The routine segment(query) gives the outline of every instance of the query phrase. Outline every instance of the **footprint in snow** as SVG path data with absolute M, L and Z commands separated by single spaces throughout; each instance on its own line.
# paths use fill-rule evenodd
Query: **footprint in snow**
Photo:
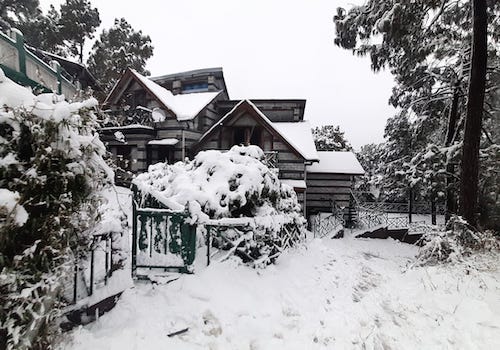
M 359 276 L 359 280 L 357 284 L 353 287 L 353 291 L 352 298 L 354 302 L 359 302 L 364 296 L 367 292 L 375 287 L 380 283 L 381 275 L 377 273 L 367 266 L 363 265 L 361 269 L 361 276 Z
M 213 314 L 210 310 L 208 310 L 203 313 L 202 317 L 203 323 L 203 333 L 208 336 L 214 336 L 216 337 L 222 334 L 222 329 L 219 321 Z

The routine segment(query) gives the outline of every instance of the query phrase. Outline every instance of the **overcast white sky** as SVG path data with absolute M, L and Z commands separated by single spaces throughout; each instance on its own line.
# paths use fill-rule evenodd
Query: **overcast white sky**
M 96 36 L 105 28 L 109 28 L 116 17 L 124 17 L 136 30 L 140 29 L 151 37 L 155 50 L 147 65 L 153 76 L 207 67 L 222 67 L 231 99 L 250 98 L 301 98 L 307 100 L 305 118 L 315 125 L 333 124 L 340 125 L 355 148 L 367 143 L 382 141 L 386 119 L 394 114 L 394 109 L 387 104 L 393 83 L 392 77 L 386 72 L 373 74 L 368 58 L 360 58 L 333 45 L 334 33 L 333 15 L 338 6 L 348 6 L 361 0 L 143 0 L 91 0 L 93 5 L 99 9 L 102 24 Z M 40 0 L 43 9 L 47 9 L 50 3 L 58 7 L 64 0 Z

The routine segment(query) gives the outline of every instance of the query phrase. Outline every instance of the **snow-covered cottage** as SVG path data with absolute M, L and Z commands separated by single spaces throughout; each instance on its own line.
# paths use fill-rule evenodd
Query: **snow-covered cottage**
M 237 144 L 256 144 L 265 152 L 268 165 L 277 171 L 281 180 L 294 188 L 307 216 L 322 210 L 330 212 L 334 207 L 348 207 L 350 202 L 350 191 L 354 176 L 363 174 L 363 170 L 353 154 L 349 152 L 316 152 L 310 124 L 304 120 L 305 100 L 289 99 L 230 100 L 221 68 L 209 68 L 151 78 L 145 77 L 130 68 L 126 71 L 105 100 L 104 106 L 111 118 L 109 126 L 101 129 L 102 138 L 115 158 L 125 170 L 136 173 L 145 171 L 149 165 L 162 161 L 173 162 L 194 156 L 198 151 L 211 149 L 226 150 Z

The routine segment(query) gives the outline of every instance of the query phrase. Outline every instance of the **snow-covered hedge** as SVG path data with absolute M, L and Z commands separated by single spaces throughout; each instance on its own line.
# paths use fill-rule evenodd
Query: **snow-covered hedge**
M 472 227 L 462 218 L 454 215 L 447 224 L 444 230 L 434 226 L 426 226 L 425 232 L 420 241 L 422 245 L 417 256 L 416 264 L 422 265 L 443 262 L 457 262 L 462 260 L 464 256 L 468 256 L 474 252 L 489 250 L 496 250 L 500 249 L 500 242 L 496 236 L 490 231 L 481 232 Z
M 296 195 L 292 188 L 280 182 L 276 173 L 271 170 L 263 163 L 264 152 L 256 146 L 235 146 L 226 152 L 212 150 L 200 152 L 192 161 L 172 164 L 160 163 L 150 166 L 148 172 L 139 175 L 133 182 L 142 194 L 142 205 L 145 205 L 153 199 L 172 210 L 187 211 L 193 224 L 236 225 L 247 226 L 244 231 L 233 231 L 230 239 L 234 244 L 235 252 L 246 260 L 250 260 L 256 263 L 269 263 L 284 249 L 302 239 L 305 228 L 305 220 L 302 216 Z
M 100 214 L 97 209 L 101 199 L 95 195 L 97 189 L 112 182 L 113 173 L 103 160 L 106 150 L 96 131 L 97 121 L 92 109 L 98 104 L 95 98 L 70 104 L 54 94 L 33 95 L 30 90 L 11 82 L 0 69 L 0 306 L 0 340 L 6 341 L 2 346 L 9 348 L 48 348 L 49 335 L 53 330 L 50 323 L 58 314 L 62 301 L 59 297 L 64 285 L 72 274 L 72 257 L 79 252 L 85 255 L 91 241 L 91 228 L 99 219 Z

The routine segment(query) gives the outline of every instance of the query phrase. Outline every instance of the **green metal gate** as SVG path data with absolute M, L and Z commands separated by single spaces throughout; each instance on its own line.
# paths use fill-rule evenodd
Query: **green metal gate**
M 196 252 L 196 226 L 186 223 L 187 214 L 183 212 L 178 212 L 167 209 L 159 208 L 139 208 L 134 199 L 133 205 L 132 264 L 132 273 L 133 277 L 140 278 L 144 277 L 144 270 L 167 271 L 189 273 L 190 267 L 194 261 Z

